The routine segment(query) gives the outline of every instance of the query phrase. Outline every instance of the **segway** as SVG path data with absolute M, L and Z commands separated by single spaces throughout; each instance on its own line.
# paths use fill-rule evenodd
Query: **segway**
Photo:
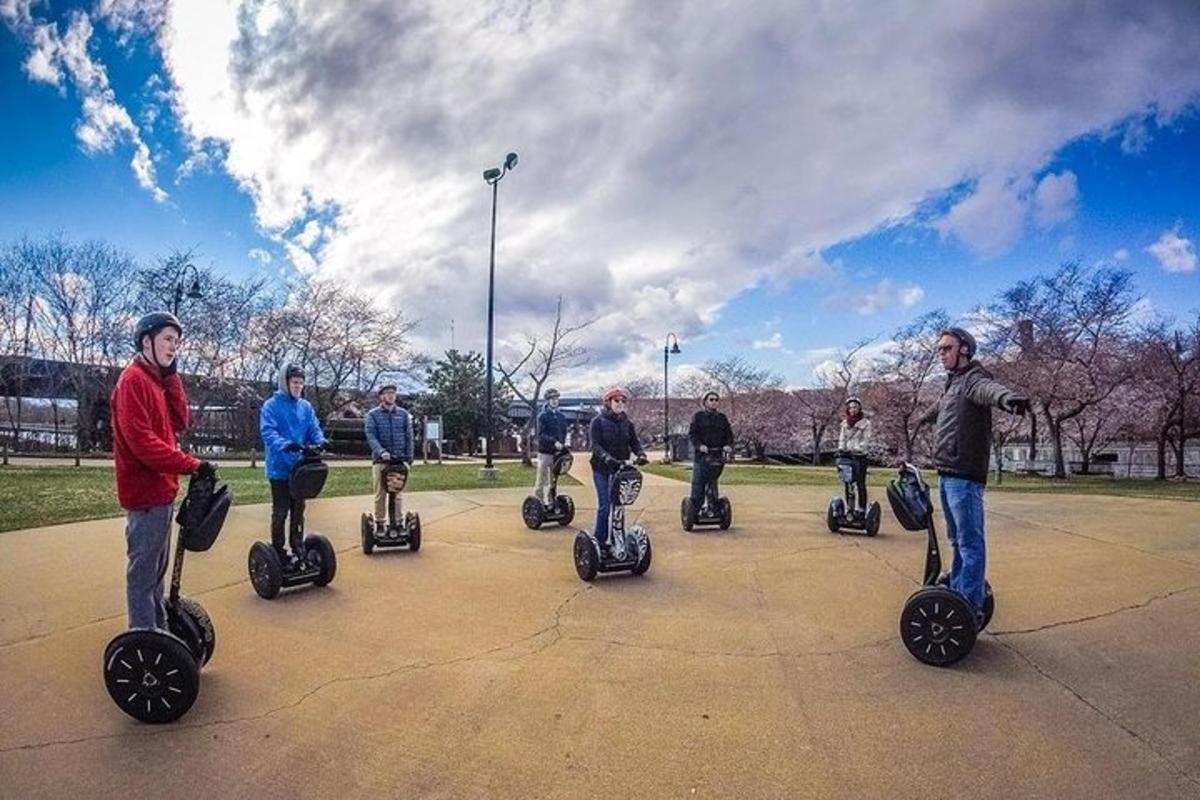
M 582 580 L 590 582 L 600 573 L 627 571 L 639 576 L 645 573 L 651 565 L 652 553 L 649 535 L 642 526 L 636 525 L 627 530 L 625 526 L 625 507 L 636 501 L 642 487 L 642 474 L 632 464 L 624 463 L 609 479 L 610 504 L 608 548 L 601 548 L 592 532 L 581 530 L 577 533 L 574 543 L 574 561 L 577 573 Z M 644 459 L 638 459 L 638 463 L 645 463 Z
M 856 468 L 862 468 L 865 477 L 867 462 L 865 455 L 849 452 L 837 452 L 836 457 L 837 471 L 843 484 L 844 496 L 831 498 L 827 508 L 827 525 L 831 533 L 837 533 L 844 529 L 862 531 L 868 536 L 875 536 L 878 532 L 881 520 L 881 507 L 877 501 L 871 501 L 868 505 L 866 497 L 858 498 L 858 488 L 854 478 Z
M 923 587 L 909 597 L 900 616 L 900 635 L 908 651 L 921 662 L 935 666 L 950 666 L 970 653 L 979 634 L 986 628 L 994 612 L 994 598 L 990 584 L 985 581 L 985 598 L 981 623 L 977 624 L 971 602 L 949 587 L 949 575 L 941 575 L 940 551 L 934 525 L 929 488 L 915 467 L 906 463 L 901 467 L 898 479 L 890 482 L 887 491 L 889 501 L 901 526 L 910 531 L 926 530 L 928 535 Z
M 394 457 L 386 463 L 381 478 L 385 485 L 387 496 L 386 511 L 387 517 L 384 530 L 379 533 L 373 513 L 364 513 L 361 518 L 361 543 L 363 554 L 371 555 L 375 547 L 387 548 L 407 546 L 411 552 L 418 552 L 421 546 L 421 521 L 418 513 L 410 511 L 405 513 L 402 519 L 397 519 L 396 508 L 396 496 L 403 491 L 408 480 L 409 468 L 404 459 Z
M 703 464 L 706 468 L 708 479 L 705 484 L 703 500 L 700 507 L 696 508 L 689 494 L 681 503 L 681 523 L 684 531 L 692 531 L 695 526 L 717 525 L 722 530 L 728 530 L 732 521 L 732 507 L 728 498 L 719 496 L 717 492 L 717 480 L 723 471 L 725 460 L 723 450 L 710 451 L 706 453 L 698 453 L 694 463 L 694 469 Z
M 119 634 L 106 647 L 103 659 L 104 682 L 109 695 L 122 711 L 141 722 L 158 724 L 176 721 L 189 710 L 198 696 L 200 671 L 212 658 L 216 645 L 215 630 L 208 614 L 197 601 L 179 595 L 185 549 L 199 553 L 210 548 L 218 536 L 232 501 L 232 494 L 227 486 L 216 487 L 215 475 L 202 477 L 193 475 L 184 501 L 176 518 L 178 527 L 169 595 L 165 603 L 169 632 L 155 629 L 135 628 Z
M 302 552 L 293 554 L 295 558 L 284 561 L 272 545 L 261 541 L 254 542 L 249 552 L 248 569 L 251 582 L 257 594 L 264 599 L 274 599 L 282 589 L 311 583 L 322 588 L 332 581 L 336 572 L 336 555 L 330 540 L 317 533 L 305 534 L 303 513 L 298 522 L 302 540 Z M 328 466 L 322 461 L 320 448 L 305 445 L 299 462 L 293 469 L 288 483 L 292 499 L 307 500 L 315 498 L 320 494 L 328 475 Z
M 548 493 L 551 502 L 543 504 L 540 498 L 532 495 L 525 498 L 522 507 L 522 517 L 527 527 L 536 531 L 546 522 L 555 522 L 560 526 L 568 526 L 572 521 L 575 514 L 574 502 L 570 496 L 557 494 L 557 483 L 560 476 L 568 473 L 573 464 L 573 455 L 565 448 L 555 454 L 551 469 L 551 480 Z

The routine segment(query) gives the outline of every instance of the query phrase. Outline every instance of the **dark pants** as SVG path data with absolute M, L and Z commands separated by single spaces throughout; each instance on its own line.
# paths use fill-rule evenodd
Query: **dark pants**
M 693 462 L 690 497 L 694 508 L 699 511 L 704 501 L 706 484 L 712 482 L 714 494 L 718 494 L 717 478 L 710 476 L 713 471 L 705 461 L 698 459 Z
M 286 479 L 270 479 L 272 498 L 271 535 L 273 545 L 279 553 L 284 553 L 284 526 L 290 513 L 290 522 L 288 539 L 293 553 L 298 553 L 302 547 L 305 500 L 292 499 L 290 492 L 290 482 Z

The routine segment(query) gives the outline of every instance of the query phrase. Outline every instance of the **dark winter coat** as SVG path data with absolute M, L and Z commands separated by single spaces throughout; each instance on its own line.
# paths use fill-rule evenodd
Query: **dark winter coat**
M 943 394 L 939 401 L 924 413 L 919 420 L 923 423 L 936 420 L 933 461 L 939 473 L 967 479 L 986 484 L 992 441 L 992 409 L 1001 408 L 1008 397 L 1020 394 L 993 379 L 992 375 L 977 361 L 972 360 L 963 368 L 947 375 Z
M 732 429 L 726 415 L 718 411 L 700 410 L 694 414 L 689 427 L 688 437 L 692 445 L 698 451 L 699 445 L 704 445 L 711 451 L 732 445 L 734 440 Z
M 412 419 L 407 410 L 395 405 L 390 412 L 380 405 L 368 411 L 364 425 L 366 436 L 373 460 L 378 460 L 383 452 L 387 451 L 392 458 L 403 458 L 411 464 L 414 454 L 414 440 Z
M 566 443 L 567 425 L 566 418 L 562 412 L 546 406 L 537 418 L 537 449 L 539 453 L 552 455 L 558 452 L 555 448 L 555 443 Z
M 621 462 L 627 460 L 632 455 L 644 456 L 644 451 L 638 439 L 634 425 L 625 414 L 614 414 L 610 409 L 605 409 L 592 420 L 590 427 L 590 438 L 592 445 L 591 465 L 594 470 L 606 474 L 615 473 Z

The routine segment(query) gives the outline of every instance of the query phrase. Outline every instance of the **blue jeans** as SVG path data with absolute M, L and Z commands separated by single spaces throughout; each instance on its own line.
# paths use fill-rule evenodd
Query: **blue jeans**
M 129 627 L 134 628 L 155 628 L 167 630 L 168 626 L 164 597 L 164 578 L 168 567 L 170 534 L 173 505 L 167 504 L 146 509 L 127 512 L 126 538 L 127 542 L 127 608 Z
M 598 543 L 606 544 L 608 536 L 608 525 L 610 509 L 610 483 L 611 475 L 593 470 L 593 478 L 598 500 L 598 507 L 594 534 Z
M 705 487 L 709 480 L 709 476 L 710 470 L 707 464 L 701 460 L 694 460 L 693 465 L 691 481 L 691 489 L 690 496 L 694 507 L 698 512 L 704 501 L 704 497 Z M 713 480 L 715 490 L 716 480 Z
M 986 546 L 984 532 L 984 484 L 968 479 L 944 475 L 939 478 L 941 502 L 947 525 L 949 539 L 953 547 L 953 559 L 950 574 L 950 588 L 967 598 L 974 606 L 977 611 L 982 609 L 985 601 Z

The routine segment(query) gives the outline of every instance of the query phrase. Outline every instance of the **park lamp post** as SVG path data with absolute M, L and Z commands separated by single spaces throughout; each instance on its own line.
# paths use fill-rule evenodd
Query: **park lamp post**
M 667 334 L 663 350 L 664 364 L 664 462 L 671 463 L 671 453 L 669 445 L 669 382 L 668 377 L 669 355 L 674 354 L 681 354 L 677 337 L 673 332 Z
M 491 240 L 489 266 L 489 279 L 487 325 L 486 364 L 486 399 L 487 433 L 485 444 L 485 465 L 480 471 L 480 478 L 492 480 L 497 479 L 497 472 L 492 463 L 494 430 L 493 409 L 493 354 L 494 332 L 494 279 L 497 201 L 498 197 L 498 182 L 518 164 L 518 155 L 513 151 L 506 155 L 502 168 L 488 168 L 483 173 L 483 180 L 493 188 L 493 197 L 491 223 Z
M 189 299 L 200 299 L 204 296 L 201 291 L 198 269 L 188 260 L 178 274 L 173 297 L 172 314 L 178 318 L 180 302 L 185 295 L 184 288 L 189 268 L 192 272 L 193 280 L 186 294 Z

